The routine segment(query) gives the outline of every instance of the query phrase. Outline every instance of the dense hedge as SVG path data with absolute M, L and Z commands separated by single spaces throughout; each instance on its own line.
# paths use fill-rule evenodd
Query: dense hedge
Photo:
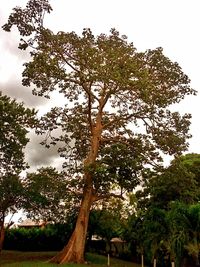
M 64 224 L 56 225 L 47 225 L 44 229 L 38 228 L 32 228 L 28 229 L 24 228 L 10 229 L 6 231 L 5 239 L 3 248 L 6 250 L 31 251 L 58 251 L 62 249 L 66 244 L 72 232 L 72 225 L 68 224 L 62 225 Z M 86 250 L 88 251 L 106 255 L 108 253 L 113 256 L 118 257 L 125 260 L 133 260 L 133 253 L 132 255 L 128 249 L 123 250 L 119 249 L 117 252 L 113 250 L 113 246 L 109 245 L 105 240 L 88 240 L 86 246 Z
M 87 244 L 86 245 L 86 250 L 90 252 L 96 252 L 100 254 L 106 254 L 108 253 L 107 248 L 107 244 L 105 240 L 88 240 Z
M 34 228 L 28 229 L 22 228 L 14 229 L 10 229 L 6 231 L 4 246 L 4 249 L 10 250 L 31 251 L 53 251 L 62 249 L 64 245 L 65 245 L 71 234 L 72 230 L 68 225 L 47 225 L 44 229 L 38 228 Z
M 4 246 L 5 251 L 6 250 L 31 251 L 58 251 L 62 249 L 67 242 L 72 232 L 72 226 L 67 225 L 47 225 L 44 229 L 38 228 L 32 228 L 28 229 L 24 228 L 10 229 L 6 231 Z M 132 259 L 127 251 L 119 251 L 118 255 L 113 254 L 112 250 L 105 240 L 88 240 L 86 246 L 86 250 L 92 252 L 96 252 L 100 254 L 106 254 L 108 253 L 113 256 L 117 256 L 124 259 L 128 260 Z

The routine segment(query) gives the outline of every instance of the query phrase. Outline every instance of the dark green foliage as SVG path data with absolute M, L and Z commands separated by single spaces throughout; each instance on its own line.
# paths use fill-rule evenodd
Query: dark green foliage
M 88 230 L 89 235 L 96 235 L 104 239 L 108 242 L 114 237 L 118 237 L 120 233 L 121 223 L 120 218 L 118 214 L 115 214 L 111 211 L 104 209 L 100 210 L 95 210 L 91 211 L 89 223 Z
M 200 203 L 192 204 L 187 204 L 177 201 L 172 201 L 169 205 L 167 210 L 151 206 L 142 214 L 134 215 L 129 218 L 124 237 L 130 245 L 130 248 L 133 255 L 137 255 L 137 252 L 145 254 L 147 262 L 151 263 L 154 257 L 158 260 L 158 264 L 161 264 L 165 257 L 165 265 L 167 260 L 175 260 L 177 265 L 179 267 L 185 258 L 188 261 L 193 262 L 194 266 L 199 264 L 200 240 Z
M 79 201 L 78 197 L 76 197 L 68 190 L 69 184 L 68 178 L 65 173 L 61 173 L 50 167 L 38 169 L 36 173 L 27 173 L 26 184 L 26 197 L 27 201 L 24 206 L 25 211 L 27 212 L 29 217 L 59 223 L 65 223 L 67 218 L 72 218 L 72 221 L 77 215 L 77 208 Z
M 26 135 L 28 132 L 28 128 L 33 127 L 36 122 L 35 116 L 35 111 L 24 107 L 23 104 L 18 103 L 14 100 L 4 95 L 0 91 L 0 130 L 1 128 L 0 135 L 0 175 L 7 173 L 15 174 L 19 172 L 26 167 L 24 160 L 24 152 L 23 150 L 29 140 Z
M 199 205 L 198 203 L 200 194 L 199 187 L 200 162 L 198 154 L 187 154 L 175 158 L 171 163 L 169 167 L 160 170 L 160 172 L 155 174 L 154 172 L 148 174 L 144 188 L 136 194 L 138 198 L 138 217 L 136 216 L 135 220 L 139 222 L 139 230 L 142 234 L 142 243 L 146 250 L 151 252 L 151 256 L 155 256 L 157 254 L 169 255 L 172 259 L 176 259 L 177 265 L 181 264 L 183 257 L 192 257 L 194 262 L 198 263 L 198 254 L 200 249 L 199 244 Z M 131 223 L 134 234 L 134 219 Z M 139 246 L 141 238 L 137 243 Z M 156 213 L 160 216 L 155 217 Z
M 24 149 L 29 140 L 26 135 L 28 132 L 28 128 L 33 127 L 36 122 L 35 115 L 35 111 L 28 108 L 25 108 L 23 104 L 16 101 L 4 95 L 0 91 L 0 161 L 0 251 L 1 251 L 4 238 L 4 226 L 5 218 L 9 213 L 13 214 L 14 213 L 23 206 L 25 197 L 24 186 L 22 179 L 20 179 L 19 174 L 21 171 L 27 167 L 27 165 L 24 160 Z M 9 228 L 11 222 L 8 225 Z
M 178 157 L 171 162 L 170 166 L 165 168 L 161 170 L 157 173 L 149 173 L 142 190 L 139 190 L 136 194 L 139 202 L 139 206 L 148 208 L 150 206 L 154 206 L 163 209 L 168 209 L 169 203 L 172 201 L 178 201 L 189 204 L 195 203 L 200 200 L 200 191 L 199 186 L 200 176 L 200 166 L 198 158 L 199 154 L 186 154 L 188 155 Z
M 18 175 L 4 175 L 0 177 L 0 221 L 4 222 L 5 217 L 9 212 L 12 213 L 17 211 L 23 204 L 25 199 L 25 195 L 24 188 L 23 184 Z
M 23 17 L 24 21 L 21 20 L 21 24 L 19 28 L 18 28 L 21 35 L 23 36 L 27 36 L 31 35 L 34 31 L 38 31 L 42 29 L 43 27 L 42 22 L 41 20 L 44 15 L 45 11 L 49 13 L 52 9 L 49 4 L 47 0 L 32 0 L 27 3 L 27 4 L 25 9 L 22 9 L 19 7 L 14 8 L 14 12 L 9 18 L 7 25 L 4 25 L 3 29 L 6 31 L 10 31 L 12 25 L 18 25 L 19 21 L 19 19 Z M 19 46 L 20 49 L 26 49 L 28 45 L 22 39 L 21 42 Z M 34 39 L 29 43 L 33 44 L 34 40 Z
M 197 188 L 200 190 L 200 154 L 194 153 L 191 153 L 184 155 L 180 157 L 180 161 L 191 174 L 193 174 L 195 180 L 197 185 Z M 200 200 L 200 191 L 199 192 L 198 200 Z
M 73 226 L 69 224 L 66 224 L 62 225 L 47 225 L 44 229 L 38 228 L 26 229 L 22 228 L 14 229 L 7 230 L 6 233 L 4 245 L 4 249 L 24 251 L 53 251 L 60 250 L 64 245 L 69 238 L 71 234 Z
M 86 244 L 86 251 L 87 251 L 100 254 L 107 254 L 108 250 L 107 252 L 107 244 L 106 240 L 102 240 L 104 239 L 100 240 L 88 240 Z

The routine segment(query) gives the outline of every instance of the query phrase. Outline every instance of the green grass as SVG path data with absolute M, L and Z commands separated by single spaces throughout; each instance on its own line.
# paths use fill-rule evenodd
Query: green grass
M 8 251 L 3 251 L 0 255 L 0 267 L 54 267 L 58 267 L 58 265 L 56 264 L 48 263 L 48 260 L 56 254 L 56 252 L 28 252 Z M 67 267 L 81 267 L 85 266 L 96 267 L 106 267 L 107 265 L 107 257 L 95 254 L 89 253 L 87 253 L 86 257 L 87 265 L 79 264 L 63 264 L 60 266 Z M 139 267 L 139 265 L 134 263 L 120 260 L 111 257 L 110 262 L 110 266 L 117 267 Z

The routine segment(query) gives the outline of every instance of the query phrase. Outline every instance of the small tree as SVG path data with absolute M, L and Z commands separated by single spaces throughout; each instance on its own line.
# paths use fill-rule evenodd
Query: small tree
M 54 33 L 43 25 L 44 13 L 52 10 L 47 0 L 30 0 L 25 9 L 17 7 L 10 16 L 7 24 L 3 25 L 4 30 L 9 31 L 13 25 L 17 26 L 22 38 L 18 48 L 25 49 L 30 47 L 31 61 L 25 64 L 25 69 L 23 73 L 23 85 L 29 86 L 33 83 L 36 87 L 33 94 L 50 97 L 50 92 L 57 90 L 66 100 L 66 106 L 62 108 L 56 107 L 43 117 L 37 129 L 38 133 L 47 133 L 46 145 L 54 144 L 58 141 L 64 145 L 58 150 L 66 160 L 65 165 L 68 169 L 71 178 L 79 180 L 82 187 L 82 200 L 75 229 L 66 247 L 50 261 L 58 263 L 71 262 L 84 262 L 84 250 L 90 209 L 93 203 L 100 199 L 109 197 L 114 185 L 122 192 L 134 188 L 138 182 L 144 165 L 149 164 L 153 165 L 161 159 L 160 150 L 171 155 L 177 154 L 186 149 L 187 145 L 185 139 L 190 136 L 188 133 L 190 114 L 181 117 L 178 112 L 171 112 L 166 108 L 172 104 L 179 102 L 186 94 L 196 94 L 190 87 L 188 78 L 182 71 L 178 64 L 172 62 L 164 56 L 161 48 L 138 53 L 132 43 L 129 43 L 126 36 L 120 36 L 116 30 L 112 29 L 109 35 L 101 34 L 95 38 L 90 29 L 84 29 L 81 37 L 74 32 L 66 33 L 62 31 Z M 62 130 L 60 136 L 53 136 L 53 131 L 58 128 Z M 113 169 L 112 165 L 113 161 L 111 155 L 113 155 L 116 163 Z
M 177 158 L 171 162 L 170 166 L 163 168 L 159 173 L 151 172 L 145 182 L 143 188 L 136 193 L 138 198 L 139 206 L 148 208 L 155 207 L 162 209 L 168 210 L 171 201 L 178 201 L 189 204 L 196 203 L 199 199 L 199 189 L 198 184 L 199 180 L 198 175 L 196 177 L 194 169 L 188 167 L 183 160 L 184 156 L 177 157 Z
M 22 204 L 24 200 L 24 189 L 22 183 L 18 175 L 6 174 L 8 175 L 4 175 L 0 176 L 0 228 L 0 252 L 2 251 L 5 234 L 5 229 L 10 227 L 13 223 L 11 219 L 5 227 L 5 219 L 8 214 L 15 214 L 19 208 L 21 208 Z
M 8 213 L 15 213 L 17 209 L 21 207 L 24 197 L 23 186 L 22 182 L 19 177 L 19 173 L 27 167 L 24 161 L 24 149 L 28 141 L 26 135 L 28 132 L 27 127 L 33 126 L 35 121 L 34 117 L 35 113 L 34 111 L 24 107 L 23 104 L 20 104 L 6 96 L 2 95 L 0 91 L 0 126 L 1 130 L 0 135 L 0 252 L 2 249 L 4 239 L 5 229 L 5 218 Z M 11 224 L 6 225 L 9 227 Z
M 97 235 L 101 237 L 107 241 L 108 243 L 114 237 L 120 237 L 123 227 L 123 220 L 125 220 L 124 215 L 124 209 L 123 211 L 124 205 L 125 205 L 121 199 L 112 198 L 111 197 L 107 203 L 103 202 L 102 205 L 98 205 L 92 209 L 90 216 L 88 233 L 89 232 L 91 237 L 91 235 Z

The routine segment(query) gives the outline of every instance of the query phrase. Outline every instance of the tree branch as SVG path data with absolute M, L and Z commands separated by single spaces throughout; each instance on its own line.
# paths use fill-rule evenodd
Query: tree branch
M 123 200 L 125 199 L 122 194 L 108 193 L 109 194 L 101 195 L 93 195 L 93 202 L 95 202 L 103 199 L 107 199 L 111 197 L 118 198 L 119 198 Z
M 102 126 L 104 129 L 112 125 L 120 122 L 121 121 L 127 121 L 133 117 L 136 118 L 137 115 L 135 114 L 128 114 L 127 116 L 119 117 L 121 116 L 117 117 L 116 117 L 112 120 Z

